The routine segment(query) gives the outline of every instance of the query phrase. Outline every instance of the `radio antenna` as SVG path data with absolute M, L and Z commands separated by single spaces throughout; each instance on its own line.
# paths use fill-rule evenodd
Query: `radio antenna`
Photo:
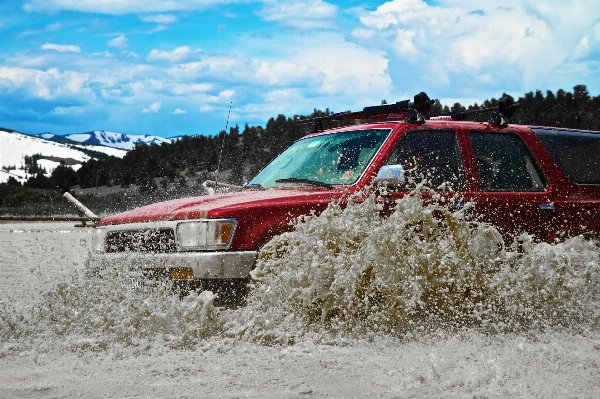
M 223 151 L 224 143 L 227 132 L 228 124 L 232 103 L 230 101 L 230 105 L 227 118 L 226 125 L 222 141 L 218 162 L 217 168 L 215 174 L 215 188 L 214 186 L 215 192 L 218 186 L 218 176 L 220 165 L 222 155 Z

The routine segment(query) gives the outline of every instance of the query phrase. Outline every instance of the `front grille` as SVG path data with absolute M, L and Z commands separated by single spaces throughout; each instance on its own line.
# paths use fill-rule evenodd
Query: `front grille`
M 169 228 L 161 229 L 133 230 L 114 231 L 107 233 L 105 240 L 105 248 L 106 252 L 125 252 L 129 251 L 133 252 L 154 253 L 168 253 L 177 252 L 177 247 L 175 241 L 174 230 Z

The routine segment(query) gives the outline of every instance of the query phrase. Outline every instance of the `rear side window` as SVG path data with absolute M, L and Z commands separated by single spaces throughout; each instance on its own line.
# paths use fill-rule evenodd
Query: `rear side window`
M 449 130 L 418 130 L 407 132 L 401 137 L 386 164 L 400 164 L 404 166 L 406 177 L 416 183 L 424 182 L 433 188 L 454 191 L 463 191 L 465 187 L 465 181 L 456 132 Z
M 600 185 L 600 134 L 590 132 L 564 131 L 552 129 L 532 129 L 537 136 L 548 150 L 563 171 L 572 182 L 582 185 Z
M 529 150 L 517 135 L 508 133 L 495 133 L 471 131 L 469 135 L 477 166 L 481 189 L 485 191 L 545 191 L 546 182 L 540 168 Z

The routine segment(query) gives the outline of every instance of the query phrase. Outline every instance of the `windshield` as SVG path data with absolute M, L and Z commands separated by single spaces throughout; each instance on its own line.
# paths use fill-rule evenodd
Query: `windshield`
M 307 184 L 311 181 L 333 185 L 346 185 L 353 184 L 361 175 L 392 129 L 372 129 L 368 130 L 353 131 L 316 136 L 297 141 L 276 158 L 268 165 L 252 180 L 247 184 L 252 185 L 259 185 L 266 188 L 276 186 L 280 184 Z

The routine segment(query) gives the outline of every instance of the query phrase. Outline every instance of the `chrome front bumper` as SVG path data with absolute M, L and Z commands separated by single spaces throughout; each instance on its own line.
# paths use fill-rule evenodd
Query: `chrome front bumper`
M 245 278 L 249 276 L 249 272 L 254 268 L 257 255 L 257 251 L 244 251 L 242 252 L 191 252 L 169 253 L 135 253 L 131 252 L 111 253 L 93 253 L 88 266 L 94 269 L 112 267 L 126 267 L 134 269 L 163 269 L 168 273 L 170 269 L 188 268 L 193 270 L 194 279 L 226 279 Z

